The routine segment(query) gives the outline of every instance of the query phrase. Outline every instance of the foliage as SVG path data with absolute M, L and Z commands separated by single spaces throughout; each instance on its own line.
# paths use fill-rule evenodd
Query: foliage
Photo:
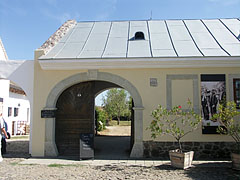
M 120 122 L 120 117 L 123 116 L 129 111 L 127 103 L 127 93 L 125 90 L 117 88 L 114 88 L 107 91 L 106 98 L 103 98 L 103 101 L 104 109 L 110 118 L 115 117 L 113 116 L 117 117 L 118 121 L 118 126 Z
M 188 110 L 184 111 L 181 106 L 176 106 L 171 109 L 169 109 L 165 108 L 160 105 L 152 112 L 152 116 L 155 120 L 152 120 L 150 125 L 148 129 L 150 129 L 152 138 L 156 139 L 155 138 L 160 135 L 169 135 L 175 138 L 178 143 L 180 152 L 182 152 L 181 139 L 188 134 L 193 131 L 197 129 L 199 126 L 198 126 L 201 121 L 201 117 L 199 114 L 195 113 L 191 102 L 189 100 L 188 102 L 188 106 L 189 104 Z
M 119 126 L 131 126 L 131 121 L 127 121 L 121 120 Z M 117 126 L 117 123 L 119 123 L 115 120 L 113 120 L 109 122 L 109 126 Z
M 131 117 L 133 105 L 133 100 L 131 96 L 130 96 L 127 101 L 128 110 L 126 111 L 125 116 L 125 118 L 126 116 L 129 121 L 130 121 L 132 117 Z
M 96 110 L 95 114 L 96 112 L 97 126 L 97 131 L 101 131 L 105 129 L 106 129 L 106 122 L 108 118 L 107 113 L 105 112 L 106 111 L 98 107 L 95 108 Z
M 218 109 L 218 113 L 213 116 L 213 119 L 217 119 L 220 124 L 218 127 L 217 131 L 218 133 L 228 135 L 232 137 L 235 141 L 239 150 L 240 150 L 240 124 L 239 120 L 238 122 L 234 120 L 235 117 L 240 115 L 240 113 L 237 109 L 235 102 L 229 101 L 231 102 L 227 102 L 226 105 L 222 105 L 220 104 Z

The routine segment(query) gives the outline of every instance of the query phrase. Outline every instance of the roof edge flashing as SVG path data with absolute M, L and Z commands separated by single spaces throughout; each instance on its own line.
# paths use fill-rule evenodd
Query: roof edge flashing
M 139 59 L 140 58 L 128 59 L 118 59 L 112 60 L 108 59 L 102 60 L 97 59 L 85 60 L 56 60 L 55 61 L 49 60 L 40 60 L 39 63 L 43 70 L 68 70 L 91 69 L 131 69 L 154 68 L 205 68 L 209 67 L 214 68 L 231 67 L 229 68 L 236 67 L 240 67 L 239 61 L 240 57 L 234 57 L 236 58 L 230 57 L 219 58 L 213 57 L 215 58 L 181 58 L 181 60 L 178 58 L 163 59 L 153 58 L 147 61 L 145 58 Z M 227 61 L 226 58 L 230 58 Z

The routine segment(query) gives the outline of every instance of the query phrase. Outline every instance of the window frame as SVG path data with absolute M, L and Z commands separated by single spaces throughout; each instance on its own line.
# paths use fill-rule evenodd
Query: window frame
M 15 107 L 14 108 L 14 117 L 18 117 L 19 115 L 19 108 Z
M 8 117 L 11 117 L 13 113 L 12 114 L 13 108 L 12 107 L 8 107 Z

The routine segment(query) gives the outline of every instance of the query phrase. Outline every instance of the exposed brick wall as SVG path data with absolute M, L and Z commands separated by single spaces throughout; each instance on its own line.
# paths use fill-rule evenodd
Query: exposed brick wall
M 51 36 L 50 37 L 39 49 L 43 49 L 45 53 L 45 54 L 58 43 L 63 36 L 73 27 L 78 23 L 74 20 L 68 20 Z

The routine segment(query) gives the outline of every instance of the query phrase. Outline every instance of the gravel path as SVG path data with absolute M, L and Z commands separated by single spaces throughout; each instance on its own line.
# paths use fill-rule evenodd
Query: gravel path
M 95 166 L 74 164 L 70 165 L 62 165 L 58 164 L 46 165 L 24 165 L 18 164 L 22 161 L 29 157 L 28 152 L 28 140 L 22 140 L 20 141 L 8 141 L 8 154 L 4 156 L 4 161 L 0 165 L 0 179 L 7 180 L 66 180 L 78 179 L 91 180 L 117 180 L 134 179 L 141 180 L 145 179 L 150 180 L 164 179 L 185 180 L 191 179 L 198 180 L 234 180 L 240 179 L 240 174 L 236 171 L 232 170 L 228 165 L 223 166 L 219 165 L 215 167 L 203 167 L 199 166 L 193 167 L 187 170 L 182 170 L 176 169 L 167 164 L 162 165 L 158 166 L 147 167 L 141 166 L 134 166 L 124 165 L 120 163 L 118 164 L 105 165 Z

